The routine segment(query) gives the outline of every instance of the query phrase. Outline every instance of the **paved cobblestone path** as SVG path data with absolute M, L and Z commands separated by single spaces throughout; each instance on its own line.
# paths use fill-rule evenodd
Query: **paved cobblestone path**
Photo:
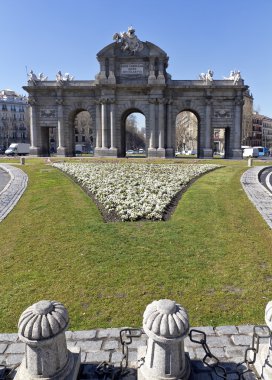
M 10 180 L 11 178 L 8 172 L 6 171 L 2 168 L 0 168 L 0 193 L 2 192 Z
M 15 206 L 19 200 L 25 190 L 27 186 L 28 177 L 22 170 L 16 167 L 6 164 L 0 164 L 0 209 L 0 223 L 4 219 Z
M 272 230 L 272 195 L 259 181 L 259 173 L 268 166 L 259 166 L 257 167 L 253 167 L 245 172 L 244 173 L 241 178 L 241 183 L 248 197 L 255 206 L 262 216 Z
M 101 329 L 85 331 L 66 331 L 67 347 L 76 346 L 81 348 L 81 364 L 79 380 L 90 379 L 102 379 L 96 375 L 95 370 L 98 364 L 104 361 L 111 363 L 118 368 L 122 357 L 122 348 L 120 340 L 120 329 L 116 328 L 109 329 Z M 220 365 L 224 366 L 228 372 L 236 369 L 236 365 L 244 360 L 245 351 L 252 343 L 253 325 L 242 325 L 242 326 L 196 327 L 195 329 L 205 332 L 207 337 L 207 343 L 211 351 L 220 361 Z M 11 368 L 21 363 L 25 348 L 24 343 L 20 342 L 17 334 L 0 334 L 0 364 Z M 199 344 L 191 342 L 188 336 L 185 340 L 185 350 L 189 355 L 192 366 L 192 380 L 206 380 L 211 379 L 216 380 L 220 378 L 214 374 L 213 370 L 203 364 L 202 360 L 205 353 Z M 129 346 L 129 365 L 130 371 L 123 379 L 136 379 L 136 369 L 138 365 L 137 356 L 137 348 L 141 346 L 145 346 L 147 341 L 147 337 L 144 333 L 140 338 L 133 339 L 132 343 Z M 246 380 L 256 380 L 256 376 L 251 372 L 247 374 Z M 202 335 L 194 334 L 194 339 L 201 339 Z M 237 379 L 237 376 L 228 376 L 228 380 Z

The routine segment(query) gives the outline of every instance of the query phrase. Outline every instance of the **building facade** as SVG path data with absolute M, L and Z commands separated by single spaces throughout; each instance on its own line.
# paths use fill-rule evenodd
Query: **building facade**
M 263 119 L 266 117 L 256 112 L 253 112 L 252 117 L 252 133 L 251 144 L 248 145 L 253 147 L 256 146 L 262 146 L 263 138 Z
M 140 112 L 145 116 L 146 153 L 148 157 L 174 157 L 176 145 L 176 120 L 179 112 L 190 111 L 195 115 L 198 122 L 197 139 L 197 147 L 198 157 L 213 158 L 213 142 L 214 128 L 221 128 L 225 130 L 225 158 L 242 158 L 241 137 L 244 93 L 248 88 L 240 76 L 234 78 L 233 75 L 223 80 L 214 80 L 212 71 L 201 74 L 199 80 L 173 80 L 167 72 L 168 56 L 162 49 L 152 43 L 140 41 L 135 34 L 135 29 L 129 28 L 127 32 L 114 35 L 115 42 L 108 45 L 96 55 L 101 69 L 94 80 L 75 80 L 68 74 L 63 75 L 59 71 L 55 80 L 40 79 L 32 72 L 25 90 L 29 93 L 31 142 L 31 153 L 40 156 L 47 156 L 50 149 L 49 132 L 52 127 L 56 130 L 58 155 L 71 156 L 75 154 L 75 118 L 80 111 L 88 111 L 93 122 L 94 128 L 93 142 L 95 156 L 125 157 L 126 151 L 126 132 L 125 127 L 126 119 L 131 113 Z
M 271 118 L 264 116 L 264 118 L 262 120 L 262 145 L 270 150 L 271 153 L 272 149 L 272 118 Z
M 244 96 L 243 114 L 242 125 L 242 144 L 240 145 L 246 146 L 250 146 L 252 142 L 253 132 L 253 103 L 253 96 L 251 95 L 249 91 L 245 91 Z
M 0 148 L 5 149 L 12 143 L 19 143 L 17 142 L 30 143 L 29 126 L 28 102 L 26 97 L 18 95 L 14 91 L 10 90 L 1 90 L 0 93 Z

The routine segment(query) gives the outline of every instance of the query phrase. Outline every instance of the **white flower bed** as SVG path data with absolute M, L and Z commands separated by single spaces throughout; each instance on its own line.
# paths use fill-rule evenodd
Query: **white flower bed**
M 78 182 L 92 193 L 95 197 L 105 208 L 109 212 L 113 211 L 120 217 L 122 221 L 129 221 L 141 219 L 157 220 L 161 220 L 164 212 L 174 196 L 194 178 L 206 172 L 218 167 L 220 165 L 196 164 L 183 165 L 175 164 L 107 163 L 92 163 L 88 164 L 66 163 L 57 163 L 53 165 L 75 178 Z

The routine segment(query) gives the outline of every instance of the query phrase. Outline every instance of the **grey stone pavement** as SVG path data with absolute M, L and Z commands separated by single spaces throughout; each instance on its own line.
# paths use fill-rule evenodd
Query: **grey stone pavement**
M 81 366 L 78 380 L 91 379 L 102 379 L 94 373 L 97 365 L 104 361 L 112 363 L 118 369 L 122 356 L 122 349 L 120 341 L 120 329 L 116 328 L 110 329 L 101 329 L 85 331 L 66 331 L 66 338 L 68 347 L 76 346 L 81 348 Z M 238 363 L 243 362 L 246 348 L 251 347 L 253 329 L 253 325 L 240 325 L 242 326 L 197 327 L 196 329 L 205 332 L 207 336 L 207 343 L 211 351 L 220 361 L 220 365 L 224 366 L 227 372 L 235 371 Z M 0 364 L 8 367 L 8 369 L 15 367 L 21 362 L 24 353 L 25 345 L 20 342 L 17 334 L 0 334 Z M 188 336 L 185 340 L 185 350 L 191 359 L 192 373 L 191 379 L 197 380 L 220 379 L 216 375 L 213 370 L 206 366 L 201 361 L 205 354 L 203 349 L 199 343 L 193 343 Z M 137 348 L 146 345 L 147 338 L 144 333 L 140 338 L 134 338 L 129 346 L 129 363 L 130 372 L 123 378 L 128 379 L 136 379 L 136 369 L 138 365 L 137 356 Z M 254 373 L 250 371 L 245 378 L 249 380 L 257 379 Z M 193 335 L 194 340 L 199 340 L 204 336 L 197 333 Z M 231 380 L 237 379 L 237 375 L 230 376 L 226 379 Z
M 19 200 L 26 188 L 28 179 L 27 175 L 20 169 L 16 167 L 12 166 L 8 164 L 0 164 L 0 223 L 4 219 L 15 206 Z
M 68 348 L 72 346 L 77 346 L 81 348 L 81 366 L 78 380 L 91 379 L 100 379 L 105 377 L 98 376 L 95 371 L 97 364 L 104 361 L 112 363 L 117 369 L 122 358 L 122 348 L 120 340 L 120 328 L 115 328 L 84 331 L 67 331 L 66 336 Z M 208 326 L 194 328 L 207 334 L 207 343 L 211 351 L 219 360 L 228 373 L 227 380 L 237 380 L 237 374 L 230 374 L 235 371 L 238 363 L 243 362 L 246 349 L 252 345 L 253 325 L 242 325 L 240 326 L 220 326 L 216 327 Z M 5 164 L 0 164 L 0 221 L 9 213 L 16 204 L 27 186 L 27 175 L 17 167 Z M 258 173 L 264 167 L 253 167 L 245 172 L 241 179 L 242 186 L 251 200 L 255 205 L 272 229 L 272 195 L 258 182 Z M 6 371 L 13 370 L 9 378 L 13 377 L 16 372 L 17 365 L 21 362 L 25 348 L 24 343 L 20 342 L 17 334 L 0 334 L 0 380 Z M 199 380 L 215 380 L 220 379 L 212 369 L 203 364 L 202 360 L 205 354 L 204 350 L 199 343 L 194 343 L 187 337 L 185 341 L 185 349 L 191 359 L 192 371 L 190 379 Z M 137 357 L 137 348 L 146 344 L 147 338 L 144 334 L 139 338 L 135 338 L 129 346 L 129 357 L 128 366 L 130 370 L 124 379 L 136 379 Z M 257 379 L 254 373 L 250 371 L 245 375 L 245 379 L 250 380 Z M 204 337 L 200 334 L 193 337 L 197 340 Z
M 272 229 L 272 195 L 259 181 L 259 173 L 268 166 L 256 166 L 258 167 L 253 167 L 245 172 L 243 174 L 241 178 L 241 183 L 248 197 L 255 206 L 262 216 L 270 228 Z

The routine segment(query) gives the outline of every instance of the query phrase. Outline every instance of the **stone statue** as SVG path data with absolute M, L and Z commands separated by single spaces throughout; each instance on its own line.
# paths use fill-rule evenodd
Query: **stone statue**
M 57 82 L 61 82 L 63 80 L 63 76 L 60 70 L 59 70 L 57 74 L 56 75 L 56 80 Z
M 212 82 L 213 80 L 213 74 L 214 74 L 212 70 L 210 68 L 207 73 L 202 73 L 199 75 L 199 79 L 204 81 L 207 85 L 208 82 Z
M 38 77 L 36 75 L 33 70 L 30 70 L 29 74 L 27 74 L 28 76 L 28 81 L 30 82 L 34 82 L 38 81 Z
M 38 79 L 41 81 L 47 81 L 48 77 L 49 76 L 45 76 L 43 73 L 39 73 Z
M 75 77 L 69 74 L 70 73 L 65 73 L 63 76 L 63 80 L 66 81 L 72 81 L 74 78 Z
M 60 70 L 59 70 L 57 74 L 56 75 L 56 81 L 59 82 L 65 82 L 72 81 L 74 78 L 74 76 L 72 76 L 68 73 L 65 73 L 64 76 Z
M 230 73 L 229 77 L 224 77 L 225 80 L 233 80 L 233 84 L 236 85 L 237 85 L 240 79 L 241 79 L 241 75 L 240 71 L 236 70 L 237 71 L 230 71 Z
M 37 82 L 44 81 L 45 81 L 49 78 L 42 73 L 39 73 L 38 77 L 34 72 L 33 70 L 30 70 L 29 74 L 27 74 L 28 76 L 28 82 L 33 82 L 31 83 L 37 84 Z
M 143 43 L 139 40 L 135 34 L 135 29 L 133 29 L 130 25 L 127 32 L 114 33 L 113 38 L 118 44 L 120 40 L 121 50 L 124 51 L 128 51 L 129 53 L 134 55 L 137 51 L 141 51 L 143 48 Z

